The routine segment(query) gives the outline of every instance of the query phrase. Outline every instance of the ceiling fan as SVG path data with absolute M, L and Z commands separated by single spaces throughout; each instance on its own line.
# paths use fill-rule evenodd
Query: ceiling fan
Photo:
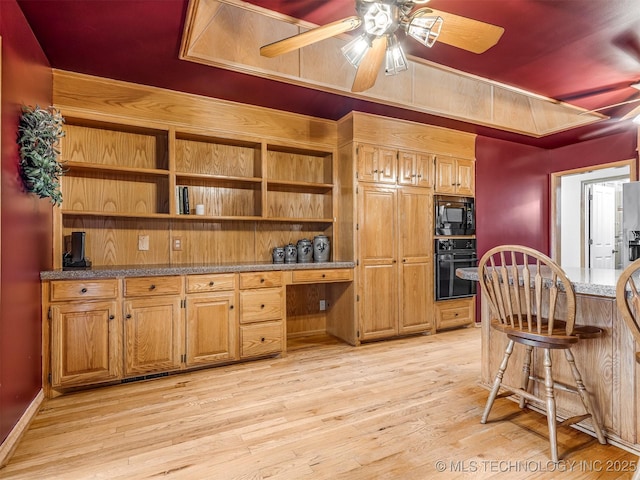
M 408 69 L 407 59 L 395 33 L 401 31 L 429 48 L 437 41 L 475 53 L 483 53 L 498 42 L 504 31 L 501 27 L 460 16 L 424 7 L 413 10 L 415 6 L 427 3 L 430 0 L 356 0 L 356 16 L 352 16 L 312 29 L 297 35 L 261 47 L 260 52 L 262 56 L 273 57 L 287 53 L 322 40 L 362 27 L 363 33 L 342 47 L 342 52 L 350 63 L 357 69 L 352 88 L 352 92 L 361 92 L 371 88 L 374 84 L 383 61 L 385 61 L 385 74 L 392 75 Z

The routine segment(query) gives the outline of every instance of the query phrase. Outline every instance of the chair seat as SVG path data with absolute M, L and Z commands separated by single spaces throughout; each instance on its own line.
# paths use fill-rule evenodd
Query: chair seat
M 593 326 L 575 326 L 573 335 L 566 335 L 566 323 L 555 319 L 553 331 L 550 335 L 548 332 L 548 323 L 547 319 L 542 319 L 541 324 L 542 333 L 513 327 L 506 323 L 502 323 L 496 319 L 492 321 L 491 326 L 496 330 L 504 333 L 518 343 L 526 344 L 537 347 L 558 349 L 559 348 L 568 348 L 574 345 L 581 339 L 596 338 L 602 335 L 604 329 Z M 532 325 L 536 325 L 536 317 L 532 316 Z

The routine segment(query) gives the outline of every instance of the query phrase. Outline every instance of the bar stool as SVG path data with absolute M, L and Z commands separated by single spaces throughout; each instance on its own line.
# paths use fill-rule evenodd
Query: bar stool
M 638 323 L 638 317 L 640 314 L 640 293 L 637 286 L 640 285 L 640 275 L 637 273 L 640 268 L 640 260 L 636 260 L 626 267 L 620 276 L 617 283 L 616 290 L 616 300 L 618 308 L 629 330 L 633 336 L 636 343 L 640 345 L 640 326 Z M 640 470 L 636 470 L 632 480 L 640 480 Z M 636 353 L 636 362 L 640 364 L 640 353 Z
M 509 341 L 497 373 L 480 422 L 486 423 L 495 399 L 515 395 L 520 396 L 520 407 L 524 408 L 527 401 L 545 406 L 548 424 L 551 455 L 551 460 L 558 463 L 558 454 L 556 430 L 556 408 L 554 392 L 555 388 L 578 394 L 587 413 L 569 418 L 560 425 L 572 425 L 590 417 L 598 440 L 602 444 L 606 443 L 601 425 L 574 359 L 571 347 L 584 339 L 597 337 L 603 332 L 599 327 L 575 326 L 576 306 L 575 292 L 563 269 L 547 256 L 531 248 L 517 245 L 504 245 L 489 250 L 480 260 L 478 270 L 482 293 L 489 304 L 491 312 L 491 327 L 497 331 L 505 334 Z M 502 380 L 516 342 L 526 347 L 519 387 L 507 385 Z M 551 350 L 563 350 L 575 382 L 575 387 L 558 383 L 553 379 Z M 544 378 L 532 375 L 532 353 L 534 349 L 542 349 Z M 534 395 L 532 387 L 534 382 L 541 383 L 540 396 Z M 558 302 L 561 292 L 565 297 L 564 301 Z M 500 388 L 506 390 L 499 395 Z

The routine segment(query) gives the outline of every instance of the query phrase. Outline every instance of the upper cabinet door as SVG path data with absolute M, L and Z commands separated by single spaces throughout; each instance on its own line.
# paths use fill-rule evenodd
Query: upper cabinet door
M 400 151 L 398 155 L 398 184 L 403 185 L 415 185 L 417 181 L 416 160 L 418 155 L 414 152 Z
M 439 193 L 449 193 L 451 194 L 456 193 L 456 160 L 449 157 L 437 157 L 436 162 L 436 177 L 435 190 Z
M 472 196 L 475 194 L 475 163 L 473 160 L 457 159 L 457 194 Z
M 378 148 L 367 144 L 359 144 L 357 148 L 357 172 L 359 181 L 371 182 L 375 182 L 377 178 Z
M 397 174 L 398 152 L 395 150 L 379 148 L 377 170 L 377 183 L 396 184 Z
M 415 156 L 415 170 L 416 178 L 415 185 L 421 187 L 427 187 L 432 188 L 434 185 L 434 170 L 435 156 L 431 154 L 421 153 L 417 153 Z

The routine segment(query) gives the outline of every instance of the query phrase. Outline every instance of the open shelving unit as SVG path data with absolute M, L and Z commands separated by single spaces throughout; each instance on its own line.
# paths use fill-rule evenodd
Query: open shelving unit
M 320 148 L 255 139 L 163 125 L 150 127 L 122 121 L 115 122 L 76 117 L 66 119 L 65 134 L 61 146 L 61 158 L 68 170 L 62 180 L 63 203 L 54 223 L 55 235 L 62 240 L 54 247 L 55 263 L 63 254 L 64 237 L 77 230 L 87 231 L 87 256 L 97 258 L 93 265 L 160 263 L 186 263 L 220 261 L 220 255 L 208 244 L 231 241 L 244 247 L 245 254 L 233 249 L 230 261 L 268 261 L 272 247 L 321 233 L 331 236 L 334 228 L 334 150 L 328 146 Z M 135 239 L 140 235 L 150 235 L 151 251 L 138 251 Z M 181 213 L 178 191 L 182 187 L 188 191 L 189 213 Z M 176 250 L 172 242 L 177 236 L 186 241 L 186 248 Z M 194 207 L 199 204 L 204 205 L 204 215 L 196 215 Z M 109 246 L 104 253 L 100 250 L 106 242 Z

